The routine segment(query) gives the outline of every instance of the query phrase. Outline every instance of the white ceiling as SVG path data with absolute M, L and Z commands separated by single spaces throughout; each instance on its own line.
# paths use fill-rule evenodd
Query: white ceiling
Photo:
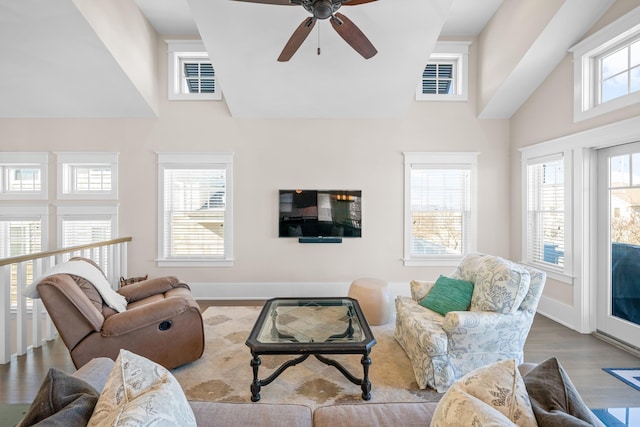
M 192 15 L 188 0 L 134 0 L 158 33 L 167 36 L 199 36 L 198 28 Z M 442 29 L 441 36 L 477 36 L 504 0 L 454 0 L 452 4 Z
M 341 13 L 347 16 L 363 31 L 380 52 L 370 60 L 364 60 L 339 37 L 327 21 L 320 21 L 292 59 L 286 63 L 278 63 L 276 59 L 292 32 L 310 14 L 301 7 L 261 4 L 231 1 L 189 0 L 135 0 L 138 5 L 159 33 L 165 35 L 199 36 L 203 40 L 213 62 L 229 111 L 234 117 L 263 118 L 341 118 L 402 117 L 409 108 L 423 68 L 437 39 L 444 34 L 451 36 L 476 36 L 504 0 L 384 0 L 340 9 Z M 316 54 L 319 46 L 322 54 Z
M 238 118 L 357 118 L 402 117 L 411 106 L 420 75 L 436 41 L 443 37 L 476 37 L 499 9 L 504 0 L 383 0 L 340 9 L 372 40 L 379 53 L 369 60 L 363 59 L 338 36 L 328 22 L 321 20 L 290 62 L 280 63 L 275 60 L 292 32 L 309 15 L 302 7 L 269 5 L 228 0 L 126 0 L 122 3 L 93 3 L 83 0 L 0 0 L 0 117 L 154 117 L 158 110 L 146 92 L 142 96 L 139 86 L 131 82 L 119 61 L 115 58 L 78 8 L 80 1 L 86 7 L 109 7 L 112 12 L 139 14 L 138 8 L 163 39 L 178 38 L 201 38 L 213 62 L 230 114 Z M 613 0 L 563 0 L 561 10 L 547 28 L 542 29 L 538 41 L 506 78 L 501 88 L 488 103 L 486 118 L 510 117 L 566 53 L 566 49 L 587 30 Z M 117 23 L 121 27 L 135 21 L 120 19 Z M 535 70 L 535 80 L 527 70 Z M 315 52 L 320 45 L 321 56 Z

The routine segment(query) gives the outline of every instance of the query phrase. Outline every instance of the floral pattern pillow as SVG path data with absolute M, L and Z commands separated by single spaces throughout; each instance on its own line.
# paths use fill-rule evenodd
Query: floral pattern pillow
M 88 426 L 132 427 L 139 426 L 196 426 L 195 416 L 178 381 L 167 369 L 156 363 L 126 350 L 121 349 L 118 357 L 99 398 Z
M 455 382 L 443 397 L 436 408 L 431 426 L 441 427 L 459 425 L 516 425 L 522 427 L 537 427 L 537 423 L 524 382 L 517 368 L 516 360 L 509 359 L 476 369 Z M 499 413 L 502 417 L 495 415 L 495 412 Z M 478 400 L 484 403 L 479 405 Z M 461 417 L 468 418 L 463 421 Z M 503 417 L 507 420 L 505 424 Z
M 525 268 L 500 257 L 475 253 L 469 253 L 460 263 L 451 277 L 474 282 L 474 289 L 469 311 L 488 311 L 502 313 L 511 313 L 517 310 L 528 292 L 531 279 L 530 274 Z

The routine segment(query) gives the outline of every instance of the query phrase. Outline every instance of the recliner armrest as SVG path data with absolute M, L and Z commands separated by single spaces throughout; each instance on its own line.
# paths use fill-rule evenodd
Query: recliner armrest
M 120 336 L 136 330 L 168 320 L 186 311 L 191 308 L 190 302 L 184 298 L 172 297 L 155 302 L 130 309 L 124 312 L 115 314 L 107 318 L 104 323 L 102 328 L 101 335 L 106 336 Z
M 172 289 L 179 287 L 189 289 L 188 285 L 181 282 L 177 277 L 171 276 L 165 276 L 146 280 L 122 287 L 117 292 L 126 298 L 128 302 L 133 302 L 141 300 L 157 294 L 163 294 Z

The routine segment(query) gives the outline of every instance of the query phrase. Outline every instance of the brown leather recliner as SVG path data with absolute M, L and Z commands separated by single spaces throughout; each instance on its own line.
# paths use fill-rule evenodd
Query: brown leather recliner
M 118 313 L 106 306 L 97 290 L 84 278 L 67 274 L 56 274 L 40 280 L 37 290 L 51 318 L 70 353 L 75 367 L 79 368 L 95 357 L 108 357 L 115 360 L 121 347 L 150 359 L 169 369 L 191 362 L 200 358 L 204 350 L 204 331 L 201 313 L 198 305 L 192 296 L 189 287 L 174 277 L 160 277 L 139 282 L 120 288 L 117 292 L 124 296 L 128 302 L 126 311 Z

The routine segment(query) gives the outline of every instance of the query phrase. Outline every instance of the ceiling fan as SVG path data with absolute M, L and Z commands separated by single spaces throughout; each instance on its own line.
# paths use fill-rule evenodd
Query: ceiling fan
M 377 54 L 377 50 L 360 29 L 350 20 L 342 14 L 337 12 L 341 6 L 352 6 L 372 2 L 377 0 L 235 0 L 247 2 L 280 5 L 288 5 L 295 6 L 300 5 L 313 15 L 305 19 L 293 33 L 280 54 L 277 61 L 284 62 L 289 61 L 310 33 L 318 19 L 330 19 L 331 25 L 340 36 L 355 50 L 367 60 Z

